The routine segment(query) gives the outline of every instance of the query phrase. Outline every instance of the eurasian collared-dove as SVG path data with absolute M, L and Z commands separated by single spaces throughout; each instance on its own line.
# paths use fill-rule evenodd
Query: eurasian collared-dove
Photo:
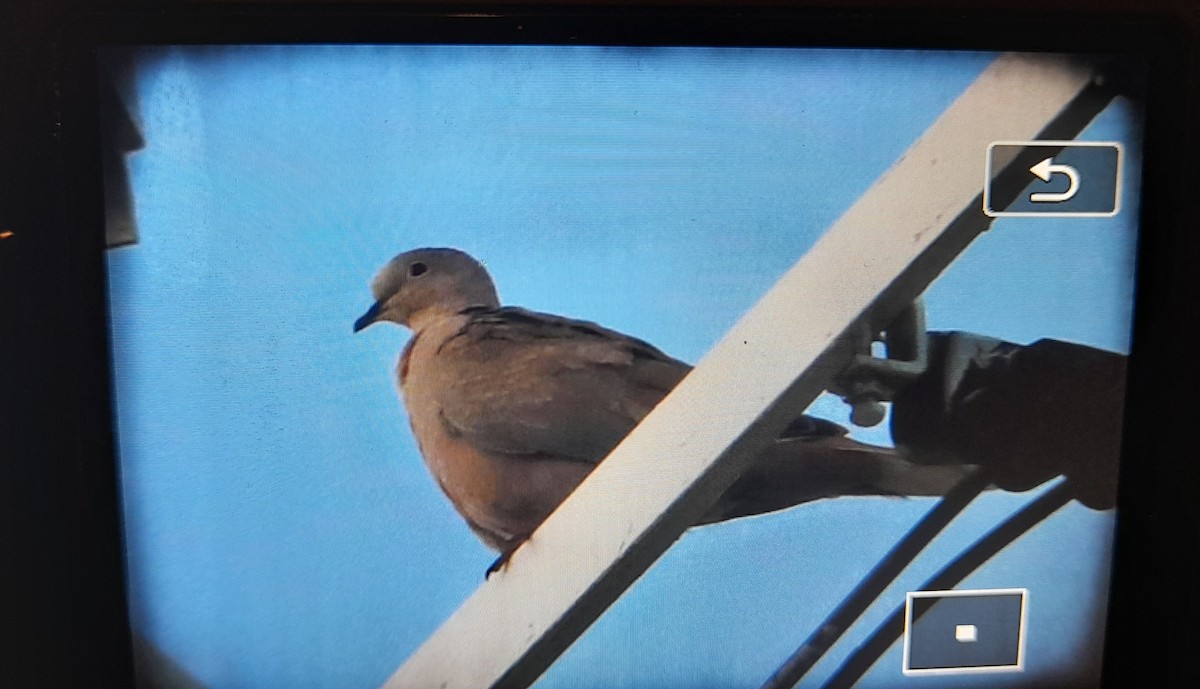
M 354 325 L 355 333 L 380 320 L 406 325 L 414 334 L 400 357 L 396 373 L 413 432 L 432 475 L 473 531 L 505 560 L 673 387 L 691 368 L 647 343 L 591 323 L 501 305 L 486 269 L 468 254 L 452 249 L 418 249 L 395 256 L 376 276 L 371 286 L 376 302 Z M 801 415 L 712 508 L 701 524 L 768 512 L 823 498 L 848 495 L 941 495 L 964 475 L 962 467 L 926 467 L 905 462 L 891 449 L 863 444 L 845 437 L 846 429 L 825 420 Z

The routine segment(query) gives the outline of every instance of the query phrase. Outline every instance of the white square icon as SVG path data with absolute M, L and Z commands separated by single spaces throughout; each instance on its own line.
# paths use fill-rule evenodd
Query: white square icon
M 978 628 L 974 625 L 964 624 L 962 625 L 957 625 L 955 629 L 955 639 L 961 643 L 972 643 L 977 640 Z

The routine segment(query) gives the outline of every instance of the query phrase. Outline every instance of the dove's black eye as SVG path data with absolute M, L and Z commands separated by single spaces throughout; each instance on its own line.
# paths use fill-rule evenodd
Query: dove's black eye
M 427 272 L 428 268 L 426 264 L 421 262 L 414 262 L 409 267 L 409 274 L 413 277 L 417 277 Z

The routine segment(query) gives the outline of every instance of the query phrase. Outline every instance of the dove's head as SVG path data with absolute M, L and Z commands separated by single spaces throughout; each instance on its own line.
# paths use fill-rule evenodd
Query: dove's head
M 426 248 L 405 252 L 392 259 L 374 278 L 370 286 L 377 302 L 353 324 L 355 333 L 376 322 L 389 321 L 406 326 L 415 331 L 420 330 L 424 324 L 452 316 L 471 306 L 498 307 L 499 303 L 494 285 L 485 268 L 471 256 L 459 250 L 444 248 Z

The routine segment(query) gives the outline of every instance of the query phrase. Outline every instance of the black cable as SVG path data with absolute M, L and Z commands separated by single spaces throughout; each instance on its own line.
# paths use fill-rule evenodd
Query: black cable
M 1073 491 L 1068 481 L 1063 481 L 1037 498 L 976 542 L 922 586 L 920 590 L 950 590 L 992 557 L 1059 509 L 1072 499 Z M 846 689 L 859 680 L 903 633 L 904 623 L 904 607 L 900 605 L 875 632 L 853 652 L 826 683 L 823 689 Z
M 990 484 L 983 470 L 976 470 L 961 481 L 903 537 L 825 620 L 774 673 L 763 685 L 761 689 L 791 689 L 821 658 L 844 633 L 938 534 Z

